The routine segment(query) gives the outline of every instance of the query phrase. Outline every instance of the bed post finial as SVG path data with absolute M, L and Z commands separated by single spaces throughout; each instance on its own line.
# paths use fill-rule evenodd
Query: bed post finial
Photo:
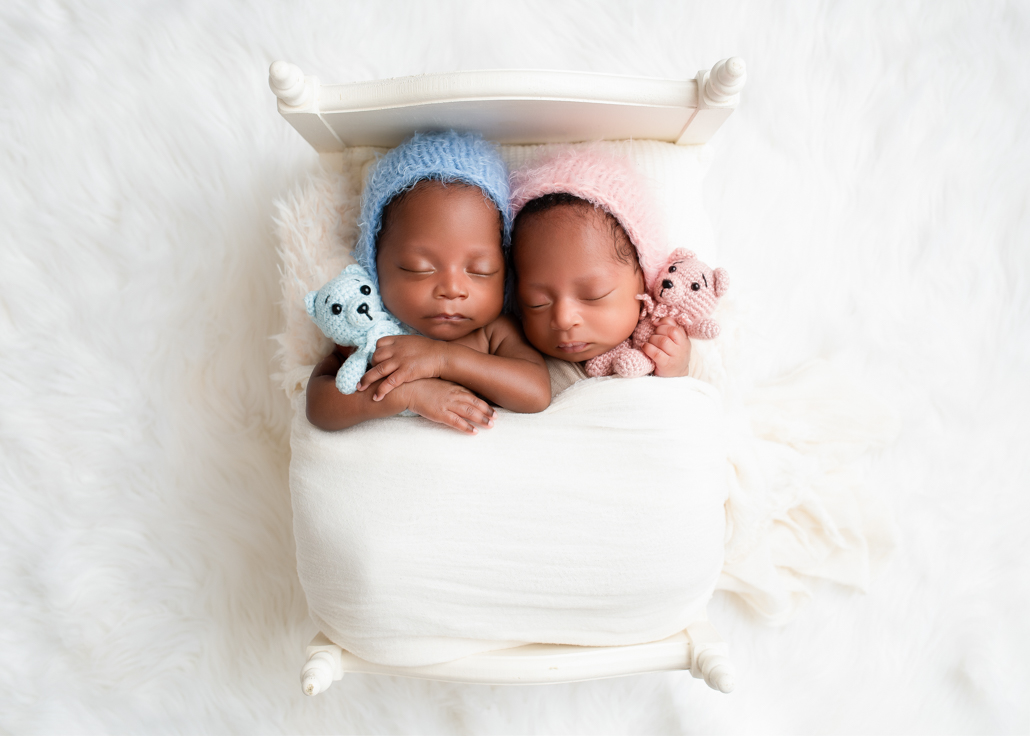
M 697 108 L 683 129 L 677 141 L 678 145 L 706 144 L 739 103 L 740 95 L 746 80 L 746 65 L 741 57 L 731 57 L 717 62 L 711 70 L 700 70 L 696 76 L 697 92 Z
M 716 104 L 725 103 L 740 92 L 746 81 L 746 64 L 740 57 L 731 57 L 720 61 L 715 65 L 709 74 L 705 83 L 704 94 L 711 102 Z
M 284 104 L 293 107 L 306 105 L 310 100 L 309 87 L 300 68 L 283 60 L 277 60 L 270 65 L 269 72 L 269 86 L 278 99 Z

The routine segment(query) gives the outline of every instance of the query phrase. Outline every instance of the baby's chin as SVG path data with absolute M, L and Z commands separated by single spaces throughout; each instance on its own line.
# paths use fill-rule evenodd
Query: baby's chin
M 578 344 L 563 344 L 542 346 L 534 345 L 540 352 L 551 357 L 571 362 L 582 362 L 593 358 L 606 352 L 614 346 L 599 345 L 595 343 L 583 343 L 582 346 Z
M 479 321 L 471 319 L 465 319 L 457 321 L 442 321 L 421 319 L 407 324 L 416 330 L 419 334 L 432 339 L 444 341 L 453 341 L 466 336 L 483 326 Z

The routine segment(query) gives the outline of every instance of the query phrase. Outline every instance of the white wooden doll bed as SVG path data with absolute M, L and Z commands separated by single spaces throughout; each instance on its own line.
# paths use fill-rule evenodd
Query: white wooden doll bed
M 269 84 L 278 99 L 278 111 L 321 155 L 327 169 L 350 147 L 392 147 L 416 130 L 449 129 L 474 130 L 501 144 L 570 143 L 597 140 L 647 139 L 683 145 L 706 143 L 736 107 L 745 78 L 744 62 L 732 57 L 698 73 L 694 80 L 678 81 L 553 71 L 484 71 L 422 76 L 345 85 L 324 85 L 287 62 L 277 61 L 270 67 Z M 473 655 L 445 663 L 419 667 L 386 666 L 362 660 L 320 634 L 310 643 L 301 677 L 304 693 L 315 696 L 347 672 L 376 673 L 473 683 L 518 684 L 576 681 L 662 670 L 687 670 L 721 692 L 732 691 L 734 674 L 726 646 L 712 626 L 702 617 L 679 633 L 660 641 L 622 646 L 594 647 L 534 644 Z

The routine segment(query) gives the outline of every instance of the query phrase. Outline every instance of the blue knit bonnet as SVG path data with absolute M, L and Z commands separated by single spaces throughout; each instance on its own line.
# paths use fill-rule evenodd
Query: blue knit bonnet
M 495 148 L 478 134 L 452 132 L 417 134 L 383 156 L 368 176 L 362 199 L 359 236 L 354 253 L 357 262 L 367 270 L 377 290 L 379 286 L 376 264 L 376 239 L 381 229 L 383 211 L 393 198 L 424 180 L 435 180 L 443 182 L 461 182 L 478 187 L 497 207 L 503 219 L 502 251 L 507 255 L 511 226 L 510 192 L 507 169 Z

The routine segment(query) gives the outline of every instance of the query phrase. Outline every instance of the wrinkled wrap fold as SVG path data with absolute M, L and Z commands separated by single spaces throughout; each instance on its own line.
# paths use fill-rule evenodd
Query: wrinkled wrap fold
M 564 392 L 541 414 L 521 415 L 501 411 L 495 427 L 471 438 L 421 419 L 393 418 L 371 421 L 342 432 L 326 433 L 309 425 L 299 405 L 293 427 L 290 476 L 299 573 L 313 620 L 332 640 L 364 659 L 382 664 L 418 666 L 528 642 L 588 645 L 618 645 L 662 639 L 702 617 L 723 566 L 728 471 L 724 414 L 719 393 L 712 386 L 691 378 L 649 379 L 591 379 Z

